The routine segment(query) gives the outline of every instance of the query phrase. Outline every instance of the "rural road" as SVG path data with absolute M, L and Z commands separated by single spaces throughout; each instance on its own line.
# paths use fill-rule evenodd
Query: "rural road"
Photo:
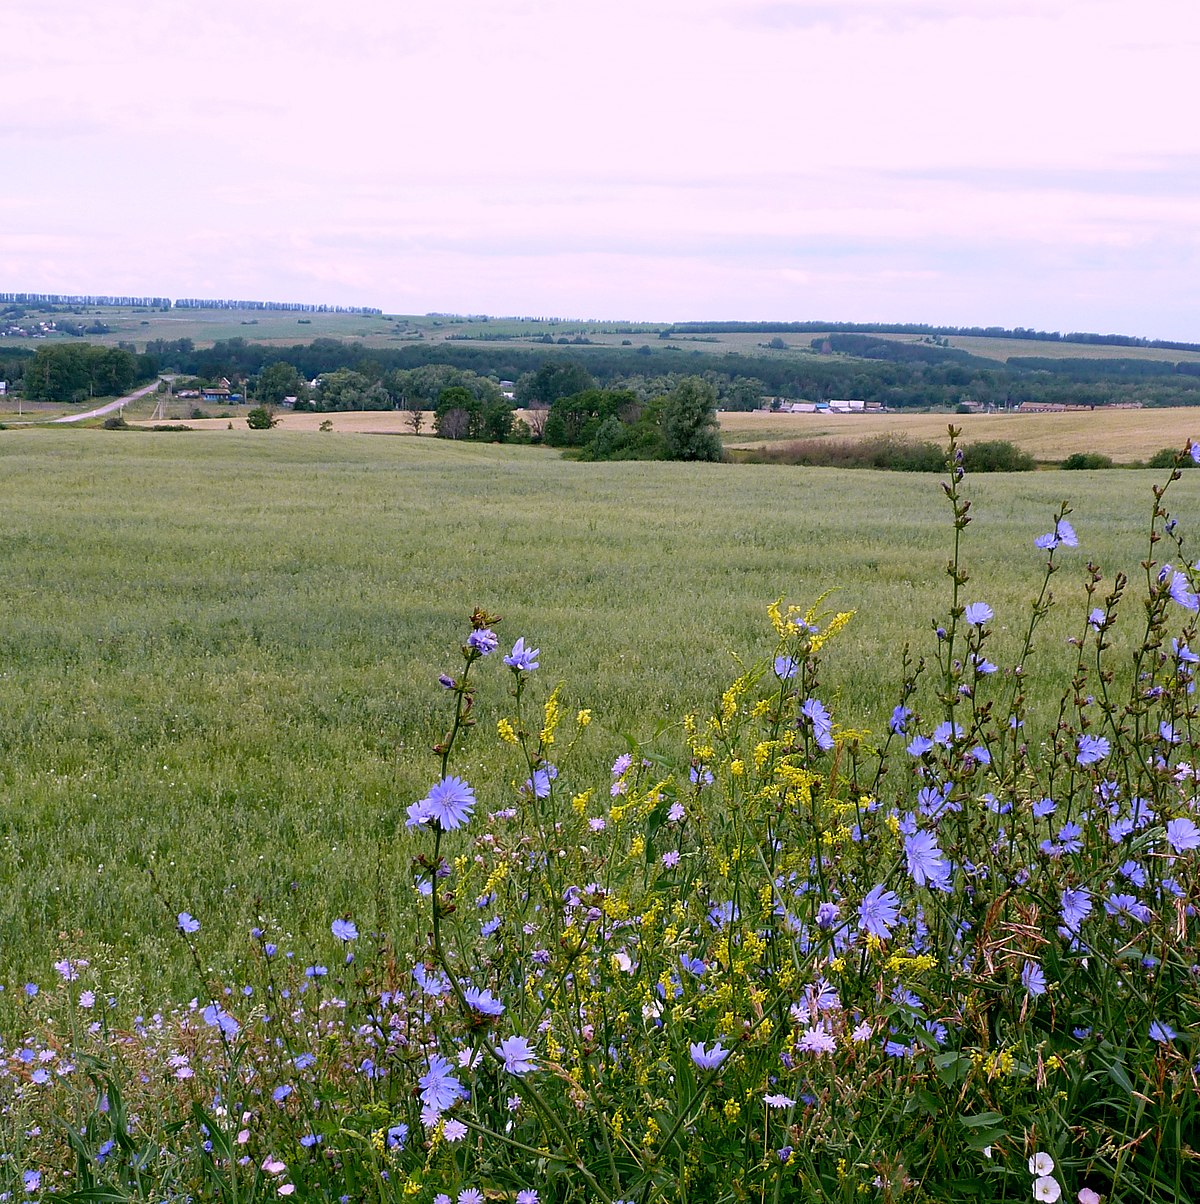
M 83 413 L 60 417 L 52 420 L 55 424 L 72 423 L 103 416 L 115 411 L 155 390 L 158 384 L 157 378 L 153 383 L 125 396 L 119 398 L 102 406 Z

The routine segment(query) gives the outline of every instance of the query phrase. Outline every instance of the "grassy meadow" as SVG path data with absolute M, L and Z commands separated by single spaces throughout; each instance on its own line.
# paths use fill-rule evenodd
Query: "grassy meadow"
M 827 652 L 822 694 L 841 725 L 879 729 L 893 705 L 902 643 L 928 650 L 931 620 L 945 608 L 951 529 L 936 478 L 732 465 L 568 463 L 541 449 L 455 444 L 426 439 L 226 431 L 175 435 L 40 429 L 0 435 L 4 610 L 0 691 L 6 889 L 0 896 L 0 931 L 8 987 L 45 978 L 52 956 L 74 948 L 114 967 L 109 978 L 155 992 L 187 982 L 191 972 L 171 919 L 181 909 L 206 916 L 206 957 L 236 960 L 257 917 L 269 915 L 301 940 L 350 910 L 366 928 L 389 928 L 405 911 L 414 845 L 403 812 L 438 776 L 433 744 L 447 715 L 437 673 L 453 669 L 475 605 L 503 614 L 503 643 L 522 635 L 542 652 L 538 688 L 565 681 L 564 706 L 594 709 L 581 758 L 595 768 L 691 707 L 708 710 L 742 658 L 764 657 L 774 644 L 764 607 L 780 594 L 805 605 L 830 588 L 829 610 L 856 609 L 856 620 Z M 1014 656 L 1044 560 L 1031 544 L 1069 496 L 1082 546 L 1063 553 L 1055 591 L 1071 602 L 1048 623 L 1030 680 L 1061 684 L 1085 609 L 1079 584 L 1086 561 L 1138 574 L 1153 485 L 1164 474 L 1133 471 L 980 477 L 968 483 L 976 517 L 967 532 L 968 600 L 987 600 L 996 612 L 993 660 Z M 479 758 L 469 739 L 459 769 L 477 786 L 484 809 L 505 805 L 521 772 L 515 762 Z M 489 731 L 509 705 L 503 673 L 480 673 L 478 714 Z M 1186 474 L 1172 491 L 1185 526 L 1200 501 L 1200 473 Z M 1138 611 L 1130 606 L 1115 638 L 1132 639 Z

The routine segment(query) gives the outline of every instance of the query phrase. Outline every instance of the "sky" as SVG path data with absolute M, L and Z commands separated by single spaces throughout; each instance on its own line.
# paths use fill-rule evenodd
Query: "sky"
M 1200 341 L 1200 131 L 1193 84 L 1200 47 L 1200 5 L 1193 0 L 466 0 L 286 0 L 62 0 L 42 5 L 0 0 L 4 53 L 0 62 L 0 290 L 238 298 L 377 306 L 391 313 L 444 312 L 664 321 L 715 319 L 897 321 L 1089 331 Z

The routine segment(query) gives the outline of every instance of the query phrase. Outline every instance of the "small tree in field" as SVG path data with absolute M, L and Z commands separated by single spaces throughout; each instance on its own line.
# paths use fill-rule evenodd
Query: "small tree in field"
M 662 423 L 669 459 L 719 462 L 724 456 L 716 417 L 717 395 L 712 385 L 699 377 L 689 377 L 682 380 L 667 397 L 662 416 Z
M 278 419 L 270 408 L 266 406 L 256 406 L 248 412 L 246 417 L 248 429 L 257 430 L 265 430 L 273 428 L 278 423 Z

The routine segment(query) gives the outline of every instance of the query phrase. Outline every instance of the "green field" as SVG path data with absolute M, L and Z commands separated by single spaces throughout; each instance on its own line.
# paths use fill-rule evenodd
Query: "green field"
M 831 587 L 830 609 L 857 609 L 857 619 L 829 652 L 822 693 L 840 724 L 878 729 L 891 709 L 902 642 L 928 650 L 931 620 L 944 609 L 951 532 L 936 478 L 733 465 L 568 463 L 543 450 L 373 436 L 230 432 L 168 435 L 33 429 L 0 433 L 4 606 L 1 691 L 7 881 L 0 908 L 8 984 L 46 975 L 51 953 L 77 942 L 101 960 L 126 961 L 131 986 L 189 978 L 169 915 L 184 908 L 206 917 L 207 955 L 233 958 L 257 915 L 271 915 L 300 939 L 348 909 L 368 928 L 398 922 L 413 846 L 403 827 L 404 810 L 437 776 L 430 746 L 446 717 L 436 674 L 453 667 L 475 605 L 503 613 L 503 641 L 522 635 L 542 650 L 538 687 L 566 681 L 566 707 L 595 709 L 582 760 L 594 768 L 624 749 L 623 732 L 645 739 L 687 705 L 710 708 L 739 656 L 753 661 L 773 648 L 763 608 L 779 594 L 806 604 Z M 977 519 L 968 530 L 969 600 L 986 599 L 997 612 L 994 660 L 1014 655 L 1043 559 L 1031 544 L 1063 497 L 1071 497 L 1082 547 L 1063 554 L 1056 590 L 1073 603 L 1047 626 L 1031 681 L 1061 683 L 1083 612 L 1079 583 L 1086 560 L 1137 574 L 1156 472 L 990 476 L 969 482 Z M 489 807 L 502 806 L 519 771 L 514 764 L 474 760 L 469 742 L 464 771 Z M 490 728 L 509 704 L 502 670 L 480 672 L 480 721 Z M 1200 472 L 1172 487 L 1185 526 L 1200 500 Z M 1130 604 L 1117 638 L 1130 639 L 1140 616 Z
M 200 348 L 230 337 L 281 346 L 309 343 L 316 338 L 334 338 L 375 348 L 396 348 L 412 342 L 466 346 L 546 347 L 540 340 L 547 335 L 554 339 L 584 336 L 597 346 L 618 347 L 627 340 L 635 347 L 647 343 L 656 349 L 669 344 L 685 351 L 717 355 L 731 353 L 789 359 L 814 355 L 812 342 L 825 336 L 822 332 L 782 332 L 785 349 L 768 349 L 772 333 L 735 331 L 712 334 L 677 333 L 660 344 L 657 337 L 669 324 L 604 320 L 489 318 L 485 320 L 448 315 L 367 315 L 245 310 L 151 310 L 115 307 L 97 307 L 61 314 L 70 321 L 102 321 L 110 327 L 109 334 L 88 334 L 87 342 L 111 345 L 121 341 L 134 342 L 141 351 L 149 340 L 189 338 Z M 1200 353 L 1167 349 L 973 336 L 949 336 L 950 346 L 977 356 L 1002 362 L 1012 357 L 1145 359 L 1174 362 L 1200 362 Z M 880 339 L 903 342 L 921 341 L 922 335 L 882 333 Z M 559 351 L 586 354 L 587 346 L 555 346 Z M 0 345 L 32 345 L 16 338 L 3 341 Z M 51 340 L 73 337 L 51 334 Z M 29 317 L 55 317 L 30 312 Z

